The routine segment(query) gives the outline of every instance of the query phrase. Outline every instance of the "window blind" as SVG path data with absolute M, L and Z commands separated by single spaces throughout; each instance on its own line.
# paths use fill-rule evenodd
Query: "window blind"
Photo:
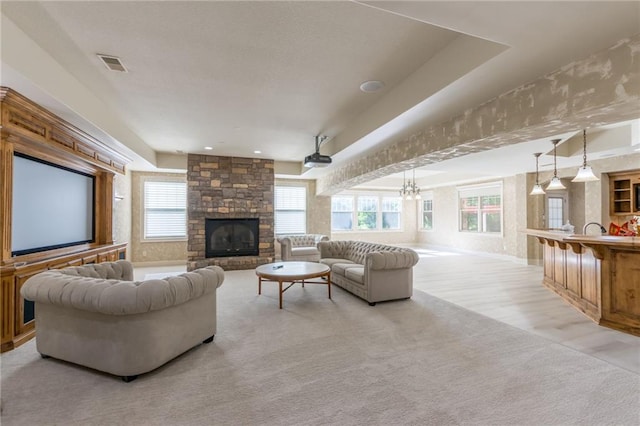
M 187 207 L 186 197 L 187 187 L 185 182 L 173 181 L 144 181 L 144 239 L 165 238 L 186 238 Z
M 301 234 L 306 233 L 306 187 L 294 186 L 276 186 L 274 195 L 275 213 L 275 233 L 278 235 Z

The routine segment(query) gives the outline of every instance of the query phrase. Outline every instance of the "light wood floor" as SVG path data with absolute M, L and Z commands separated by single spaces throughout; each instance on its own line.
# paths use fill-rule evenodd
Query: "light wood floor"
M 420 254 L 420 261 L 414 269 L 414 288 L 473 311 L 573 349 L 634 372 L 640 374 L 640 338 L 597 325 L 542 285 L 542 267 L 522 265 L 512 261 L 494 257 L 415 246 L 410 246 Z M 182 265 L 181 266 L 135 268 L 135 279 L 142 279 L 148 274 L 184 272 Z

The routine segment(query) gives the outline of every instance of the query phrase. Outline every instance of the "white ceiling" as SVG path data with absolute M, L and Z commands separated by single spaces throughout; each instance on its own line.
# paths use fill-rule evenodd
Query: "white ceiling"
M 2 1 L 2 83 L 49 106 L 63 117 L 154 164 L 154 154 L 178 152 L 257 157 L 298 163 L 314 149 L 314 135 L 323 134 L 331 137 L 321 150 L 335 158 L 331 168 L 303 171 L 303 178 L 316 178 L 356 156 L 392 143 L 418 128 L 449 119 L 500 94 L 640 32 L 640 2 L 356 2 L 344 1 L 322 2 L 221 2 L 217 1 L 21 2 Z M 452 160 L 437 172 L 462 173 L 456 169 L 480 171 L 479 163 L 495 174 L 496 154 Z M 531 170 L 533 146 L 541 141 L 531 141 L 532 147 L 525 144 L 502 148 L 516 171 Z M 29 47 L 14 36 L 21 31 L 50 57 L 41 59 L 32 54 L 29 63 L 18 54 Z M 96 53 L 119 56 L 130 72 L 114 73 L 101 65 Z M 59 75 L 45 59 L 53 59 L 75 81 L 65 83 L 74 90 L 60 91 L 61 83 L 45 76 Z M 367 80 L 384 80 L 384 90 L 374 94 L 361 92 L 358 85 Z M 7 20 L 19 28 L 9 36 Z M 46 69 L 48 74 L 37 74 L 37 68 Z

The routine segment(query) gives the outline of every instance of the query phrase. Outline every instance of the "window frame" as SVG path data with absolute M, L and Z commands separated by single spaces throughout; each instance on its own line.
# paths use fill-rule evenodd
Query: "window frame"
M 419 206 L 419 213 L 418 220 L 420 220 L 418 230 L 425 232 L 435 232 L 434 207 L 434 201 L 433 194 L 429 192 L 425 192 L 427 193 L 422 194 L 422 198 Z M 431 210 L 429 210 L 431 213 L 431 228 L 426 228 L 424 225 L 424 215 L 425 211 L 424 208 L 424 204 L 427 200 L 431 202 Z
M 497 236 L 502 237 L 504 234 L 504 206 L 503 181 L 491 182 L 482 184 L 457 187 L 457 205 L 458 227 L 458 232 L 468 234 L 474 235 Z M 500 200 L 500 206 L 498 210 L 500 226 L 500 231 L 488 231 L 484 230 L 485 226 L 482 215 L 483 214 L 482 203 L 483 198 L 493 197 L 498 196 Z M 462 229 L 463 222 L 462 217 L 462 198 L 472 198 L 478 197 L 476 214 L 478 230 L 476 231 Z
M 385 191 L 379 192 L 360 192 L 356 193 L 350 192 L 337 194 L 332 196 L 331 217 L 331 231 L 336 233 L 341 232 L 404 232 L 404 209 L 402 197 L 392 192 Z M 333 210 L 333 197 L 349 198 L 352 200 L 351 225 L 351 229 L 334 229 L 333 213 L 339 213 Z M 358 204 L 358 198 L 373 197 L 377 199 L 376 214 L 376 227 L 369 229 L 358 227 L 358 215 L 359 211 Z M 384 198 L 394 198 L 399 200 L 399 226 L 398 228 L 383 228 L 382 218 L 383 214 L 382 206 Z
M 188 240 L 188 186 L 186 176 L 183 178 L 176 178 L 163 176 L 161 177 L 144 177 L 141 181 L 141 203 L 140 207 L 141 221 L 141 233 L 140 238 L 142 242 L 180 242 Z M 184 210 L 184 216 L 185 220 L 184 225 L 184 235 L 178 236 L 163 235 L 157 236 L 147 236 L 147 192 L 146 183 L 179 183 L 184 185 L 184 195 L 185 199 Z

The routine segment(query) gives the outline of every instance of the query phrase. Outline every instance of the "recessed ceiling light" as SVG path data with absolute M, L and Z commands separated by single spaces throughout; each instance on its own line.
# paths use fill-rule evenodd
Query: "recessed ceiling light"
M 255 149 L 254 154 L 261 154 L 261 151 L 260 150 L 256 150 Z
M 372 93 L 376 92 L 380 90 L 385 86 L 384 82 L 375 80 L 369 80 L 371 81 L 366 81 L 361 84 L 360 86 L 360 90 L 366 93 Z
M 204 149 L 207 150 L 212 150 L 213 148 L 209 146 L 205 146 Z

